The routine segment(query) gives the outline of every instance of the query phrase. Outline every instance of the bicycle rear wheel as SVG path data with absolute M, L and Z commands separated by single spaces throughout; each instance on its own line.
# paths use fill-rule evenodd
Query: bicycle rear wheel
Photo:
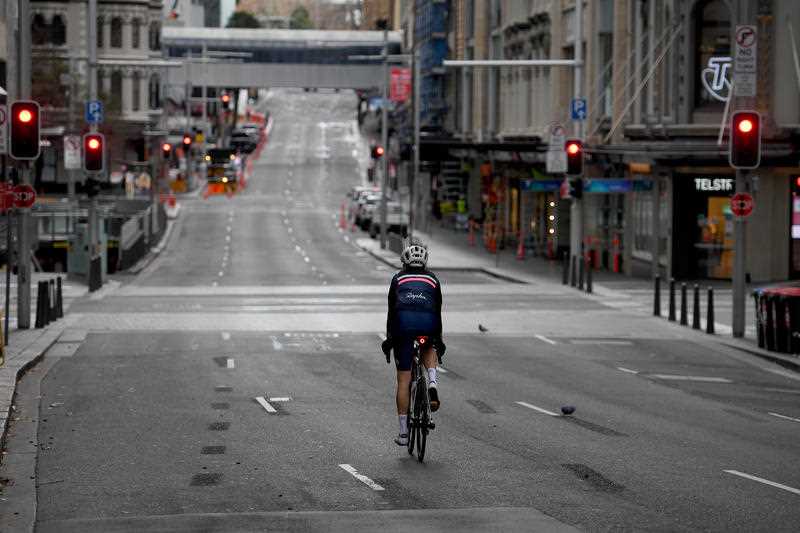
M 408 410 L 407 411 L 407 421 L 408 441 L 407 448 L 409 455 L 413 455 L 414 451 L 415 437 L 414 409 L 415 401 L 415 390 L 413 384 L 410 384 L 409 389 L 410 389 Z
M 417 413 L 415 417 L 415 425 L 416 441 L 417 457 L 419 462 L 423 462 L 425 454 L 429 420 L 429 408 L 427 394 L 425 387 L 425 381 L 423 377 L 417 384 L 417 397 L 415 403 L 415 409 Z

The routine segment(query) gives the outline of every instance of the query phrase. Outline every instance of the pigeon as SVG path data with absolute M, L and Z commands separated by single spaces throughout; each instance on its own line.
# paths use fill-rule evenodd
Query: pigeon
M 570 405 L 565 405 L 561 407 L 561 412 L 565 415 L 570 415 L 574 413 L 575 409 L 575 407 Z
M 479 331 L 480 331 L 484 333 L 488 331 L 489 331 L 488 328 L 485 327 L 481 324 L 479 324 L 478 327 Z

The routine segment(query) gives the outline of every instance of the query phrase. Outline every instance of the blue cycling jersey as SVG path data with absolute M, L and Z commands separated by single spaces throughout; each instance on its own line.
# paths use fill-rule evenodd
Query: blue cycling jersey
M 394 338 L 416 335 L 429 335 L 440 338 L 442 330 L 441 310 L 442 306 L 442 295 L 440 282 L 433 272 L 420 268 L 409 267 L 399 272 L 393 277 L 390 287 L 388 297 L 387 336 Z

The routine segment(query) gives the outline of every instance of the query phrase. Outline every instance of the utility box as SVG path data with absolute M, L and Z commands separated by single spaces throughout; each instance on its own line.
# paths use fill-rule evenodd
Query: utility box
M 68 256 L 68 272 L 71 274 L 86 276 L 87 272 L 89 247 L 88 223 L 77 223 L 75 226 L 75 232 L 70 238 Z M 98 224 L 99 230 L 99 244 L 101 252 L 101 269 L 103 281 L 105 280 L 107 273 L 108 256 L 107 252 L 108 242 L 108 237 L 105 226 L 101 217 L 97 217 L 100 219 Z

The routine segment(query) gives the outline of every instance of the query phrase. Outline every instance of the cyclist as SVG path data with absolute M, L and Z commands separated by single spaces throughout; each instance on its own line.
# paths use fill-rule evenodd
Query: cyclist
M 409 403 L 409 389 L 411 374 L 413 344 L 417 336 L 427 336 L 431 338 L 431 343 L 423 355 L 423 363 L 428 373 L 430 406 L 432 411 L 438 410 L 440 403 L 437 387 L 437 351 L 439 360 L 446 350 L 442 338 L 442 321 L 441 317 L 442 295 L 440 282 L 432 272 L 426 269 L 428 258 L 428 249 L 420 240 L 411 238 L 400 256 L 404 268 L 392 278 L 388 296 L 387 337 L 381 346 L 389 364 L 390 353 L 393 349 L 397 373 L 396 405 L 399 421 L 399 436 L 394 440 L 397 445 L 406 446 L 408 442 L 407 412 Z

